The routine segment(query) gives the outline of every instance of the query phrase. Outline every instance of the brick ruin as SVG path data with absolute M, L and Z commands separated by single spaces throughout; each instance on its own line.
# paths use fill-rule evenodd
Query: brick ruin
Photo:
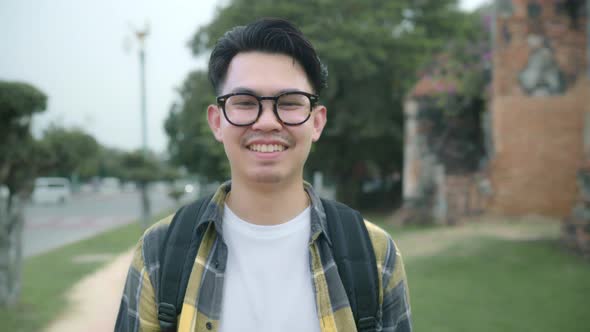
M 561 218 L 568 215 L 576 199 L 576 174 L 584 159 L 583 150 L 584 115 L 586 106 L 590 101 L 588 94 L 586 30 L 586 17 L 583 9 L 577 9 L 577 15 L 572 15 L 567 3 L 577 3 L 581 1 L 537 0 L 513 0 L 509 1 L 497 1 L 493 56 L 494 60 L 492 97 L 490 105 L 493 148 L 490 166 L 490 180 L 495 192 L 489 209 L 497 213 L 513 215 L 538 214 Z
M 583 163 L 577 174 L 577 178 L 578 192 L 576 201 L 571 213 L 564 220 L 562 227 L 562 231 L 563 239 L 567 246 L 572 249 L 581 253 L 586 257 L 590 257 L 590 96 L 590 1 L 586 0 L 586 55 L 586 91 L 579 97 L 585 101 L 585 106 L 583 122 L 584 123 L 583 140 Z
M 590 253 L 590 114 L 590 0 L 496 0 L 493 30 L 493 63 L 490 101 L 483 108 L 479 124 L 485 149 L 478 168 L 453 174 L 428 139 L 433 126 L 422 115 L 428 106 L 429 82 L 419 81 L 407 98 L 405 109 L 406 121 L 405 127 L 404 186 L 403 191 L 407 221 L 429 218 L 438 223 L 456 223 L 462 216 L 484 212 L 514 216 L 532 214 L 549 216 L 565 220 L 563 235 L 570 247 Z
M 461 115 L 449 117 L 441 116 L 442 110 L 430 96 L 431 91 L 422 79 L 413 91 L 405 106 L 404 182 L 403 187 L 404 206 L 402 216 L 405 223 L 426 223 L 453 224 L 458 222 L 460 217 L 482 213 L 488 204 L 489 193 L 487 177 L 480 167 L 481 160 L 486 159 L 483 137 L 477 112 L 467 112 Z
M 587 163 L 585 167 L 580 170 L 577 177 L 579 191 L 577 200 L 572 210 L 571 214 L 565 217 L 562 227 L 562 237 L 565 244 L 572 250 L 579 252 L 585 256 L 590 257 L 590 163 Z

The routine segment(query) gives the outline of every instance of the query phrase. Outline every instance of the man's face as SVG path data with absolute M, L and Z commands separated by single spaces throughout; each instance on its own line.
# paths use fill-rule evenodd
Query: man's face
M 318 140 L 326 121 L 326 108 L 322 106 L 315 106 L 308 121 L 298 126 L 286 126 L 279 121 L 273 112 L 273 100 L 263 100 L 263 111 L 256 123 L 243 127 L 234 126 L 225 119 L 221 108 L 211 104 L 208 109 L 208 121 L 216 139 L 223 143 L 225 151 L 230 163 L 233 180 L 254 183 L 277 184 L 293 181 L 301 181 L 304 164 L 309 154 L 312 143 Z M 230 63 L 222 89 L 221 95 L 237 92 L 249 91 L 259 96 L 275 96 L 286 91 L 300 91 L 310 93 L 314 92 L 302 66 L 292 58 L 286 55 L 256 52 L 238 53 Z

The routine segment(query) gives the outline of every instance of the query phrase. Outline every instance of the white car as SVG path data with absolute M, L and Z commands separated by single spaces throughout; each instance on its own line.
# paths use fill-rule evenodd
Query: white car
M 0 185 L 0 199 L 6 199 L 9 195 L 9 191 L 7 187 L 3 185 Z
M 32 196 L 32 201 L 35 203 L 66 203 L 71 197 L 70 181 L 66 178 L 56 177 L 43 177 L 35 179 L 35 184 Z

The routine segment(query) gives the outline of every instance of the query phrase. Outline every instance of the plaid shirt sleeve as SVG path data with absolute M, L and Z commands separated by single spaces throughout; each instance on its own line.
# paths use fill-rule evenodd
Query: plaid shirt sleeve
M 114 331 L 116 332 L 131 331 L 135 332 L 144 331 L 160 331 L 155 293 L 156 287 L 153 282 L 158 280 L 159 254 L 160 244 L 169 224 L 171 216 L 155 224 L 147 230 L 138 243 L 135 248 L 131 264 L 129 268 L 117 318 Z
M 409 292 L 404 265 L 401 253 L 389 235 L 383 230 L 370 222 L 366 222 L 368 230 L 374 246 L 379 272 L 381 276 L 380 285 L 380 299 L 382 314 L 381 320 L 383 332 L 408 332 L 412 331 L 411 313 L 409 296 Z

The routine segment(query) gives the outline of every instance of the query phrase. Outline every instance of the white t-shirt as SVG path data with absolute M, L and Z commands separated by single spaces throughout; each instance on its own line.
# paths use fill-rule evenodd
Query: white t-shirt
M 223 236 L 228 248 L 228 257 L 225 274 L 223 297 L 219 331 L 224 332 L 244 331 L 269 332 L 283 332 L 320 331 L 310 266 L 310 260 L 308 247 L 310 232 L 310 211 L 309 207 L 293 219 L 280 225 L 265 226 L 252 224 L 237 217 L 226 205 L 224 209 Z

